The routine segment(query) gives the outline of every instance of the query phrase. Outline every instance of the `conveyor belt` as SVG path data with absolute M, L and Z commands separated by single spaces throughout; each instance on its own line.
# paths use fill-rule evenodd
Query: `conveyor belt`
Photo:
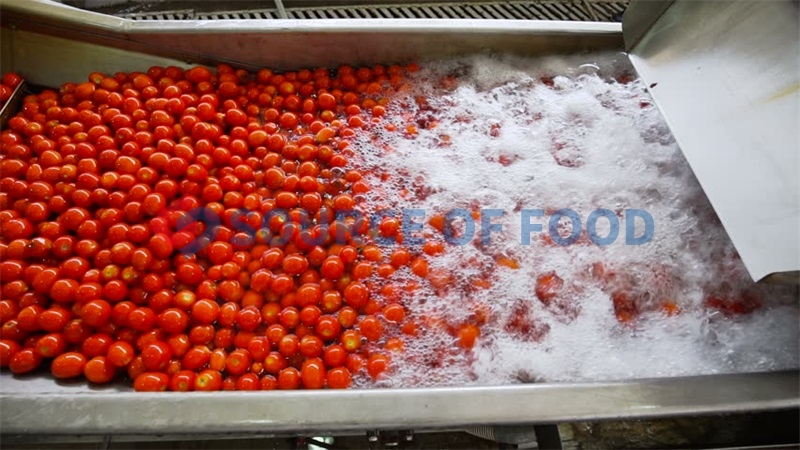
M 452 2 L 362 5 L 344 5 L 316 7 L 284 7 L 286 18 L 293 19 L 379 18 L 470 19 L 557 20 L 614 22 L 619 21 L 627 5 L 627 0 L 619 1 L 566 1 L 562 0 L 540 1 L 523 0 L 519 1 Z M 135 20 L 206 20 L 229 19 L 280 19 L 282 15 L 278 7 L 267 8 L 209 11 L 208 7 L 189 9 L 184 7 L 179 9 L 163 9 L 171 4 L 166 3 L 160 6 L 152 3 L 147 7 L 151 10 L 133 12 L 130 6 L 105 11 L 118 16 Z

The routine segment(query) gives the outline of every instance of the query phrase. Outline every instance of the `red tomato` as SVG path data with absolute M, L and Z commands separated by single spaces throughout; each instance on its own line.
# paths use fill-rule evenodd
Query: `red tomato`
M 310 358 L 303 362 L 301 370 L 301 382 L 304 388 L 309 389 L 320 389 L 324 387 L 326 378 L 326 369 L 323 361 L 319 358 Z
M 60 355 L 54 359 L 51 365 L 51 371 L 54 377 L 64 379 L 77 377 L 84 374 L 84 367 L 87 362 L 86 358 L 83 354 L 75 352 L 68 352 Z
M 350 387 L 352 380 L 351 375 L 348 369 L 344 367 L 337 367 L 328 371 L 326 376 L 326 380 L 328 388 L 335 389 L 344 389 Z
M 158 372 L 144 372 L 137 376 L 134 381 L 134 388 L 136 391 L 147 392 L 152 392 L 165 391 L 169 386 L 169 377 L 167 374 Z
M 93 383 L 101 384 L 110 382 L 115 377 L 117 369 L 115 365 L 111 364 L 106 357 L 101 356 L 97 356 L 87 362 L 84 367 L 84 374 L 87 380 Z
M 19 344 L 13 341 L 9 340 L 0 340 L 0 367 L 8 367 L 11 361 L 15 354 L 19 352 L 21 348 Z
M 217 391 L 222 389 L 222 376 L 220 372 L 215 370 L 207 369 L 198 373 L 197 377 L 195 379 L 194 390 L 199 391 Z

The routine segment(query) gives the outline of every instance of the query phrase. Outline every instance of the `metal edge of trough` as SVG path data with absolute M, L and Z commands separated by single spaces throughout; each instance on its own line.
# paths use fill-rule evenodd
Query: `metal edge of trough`
M 517 20 L 356 19 L 274 20 L 237 20 L 135 21 L 81 10 L 46 0 L 4 0 L 0 5 L 0 23 L 10 36 L 19 31 L 87 44 L 104 46 L 109 53 L 119 50 L 170 58 L 183 63 L 214 64 L 224 62 L 252 69 L 267 66 L 283 70 L 344 64 L 401 63 L 492 51 L 524 56 L 549 53 L 572 53 L 591 50 L 623 50 L 621 25 L 617 23 Z M 97 54 L 77 55 L 82 60 L 103 61 Z M 43 59 L 30 52 L 16 52 L 21 63 L 22 57 Z M 76 62 L 61 55 L 53 55 L 65 61 L 64 67 Z M 55 80 L 57 74 L 50 73 L 47 78 Z M 104 48 L 94 48 L 101 53 Z
M 269 433 L 343 431 L 373 429 L 432 429 L 456 426 L 563 422 L 585 420 L 618 419 L 637 419 L 672 416 L 765 411 L 800 407 L 800 371 L 716 375 L 589 383 L 555 383 L 501 386 L 350 390 L 189 393 L 82 392 L 78 393 L 0 393 L 0 429 L 3 434 L 141 434 L 247 432 Z

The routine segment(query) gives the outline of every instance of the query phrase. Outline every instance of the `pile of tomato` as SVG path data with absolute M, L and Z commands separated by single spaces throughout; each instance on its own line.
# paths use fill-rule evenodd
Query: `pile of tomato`
M 0 366 L 20 375 L 48 366 L 54 378 L 83 378 L 98 384 L 127 377 L 138 391 L 242 390 L 348 388 L 356 376 L 378 378 L 389 367 L 391 355 L 402 351 L 404 337 L 418 334 L 417 324 L 407 318 L 400 289 L 389 281 L 397 270 L 407 266 L 420 280 L 429 276 L 426 258 L 441 253 L 442 244 L 433 242 L 415 250 L 403 247 L 398 218 L 384 218 L 374 229 L 383 237 L 396 239 L 395 246 L 375 246 L 374 235 L 351 233 L 353 219 L 336 219 L 336 212 L 358 209 L 372 189 L 355 163 L 349 139 L 380 124 L 391 95 L 403 86 L 406 73 L 419 70 L 415 65 L 325 69 L 277 73 L 266 69 L 253 73 L 221 64 L 213 71 L 206 68 L 153 67 L 145 72 L 107 74 L 91 73 L 86 82 L 68 84 L 25 97 L 20 113 L 10 119 L 0 137 L 0 277 L 2 284 L 0 307 Z M 213 239 L 205 238 L 206 224 L 182 219 L 199 206 L 221 218 Z M 463 347 L 471 347 L 480 330 L 474 324 L 455 331 Z M 332 231 L 316 245 L 308 244 L 327 230 L 345 229 L 345 242 L 339 242 Z M 263 217 L 276 208 L 290 211 L 290 217 L 275 216 L 260 230 Z M 260 231 L 253 236 L 242 233 L 232 221 L 244 221 Z M 205 239 L 197 252 L 180 251 Z M 310 226 L 297 226 L 304 218 Z

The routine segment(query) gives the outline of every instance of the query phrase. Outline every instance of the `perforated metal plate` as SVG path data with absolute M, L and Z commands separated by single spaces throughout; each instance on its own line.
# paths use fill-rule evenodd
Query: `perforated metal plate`
M 558 0 L 544 1 L 529 1 L 496 1 L 459 3 L 455 2 L 403 4 L 312 7 L 281 7 L 227 11 L 204 11 L 192 9 L 182 9 L 140 12 L 119 12 L 114 15 L 135 20 L 207 20 L 230 19 L 277 19 L 283 17 L 291 19 L 384 18 L 462 19 L 556 20 L 618 22 L 627 5 L 627 0 L 619 1 Z

